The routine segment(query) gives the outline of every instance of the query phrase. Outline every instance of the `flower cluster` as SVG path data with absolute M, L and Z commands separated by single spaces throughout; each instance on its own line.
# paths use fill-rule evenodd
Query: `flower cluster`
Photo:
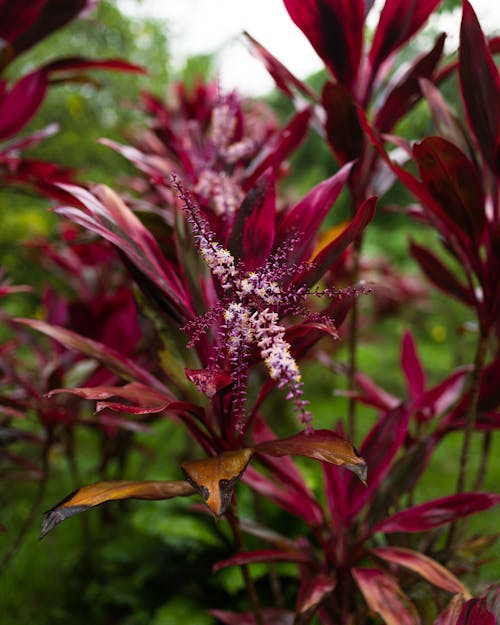
M 174 177 L 174 185 L 184 206 L 199 251 L 222 291 L 218 304 L 204 316 L 187 324 L 185 328 L 191 335 L 191 346 L 195 344 L 214 322 L 218 322 L 217 342 L 209 366 L 215 373 L 228 368 L 234 383 L 234 400 L 233 411 L 237 430 L 242 432 L 244 428 L 244 402 L 249 364 L 253 352 L 257 350 L 265 364 L 269 375 L 279 388 L 288 386 L 289 392 L 286 398 L 292 400 L 300 421 L 306 425 L 306 430 L 311 431 L 312 414 L 306 408 L 308 403 L 303 397 L 302 381 L 300 371 L 286 336 L 286 327 L 281 320 L 288 315 L 301 315 L 310 320 L 320 321 L 334 330 L 333 324 L 330 318 L 308 312 L 303 304 L 308 295 L 331 296 L 333 291 L 312 291 L 307 287 L 294 285 L 290 280 L 290 275 L 300 273 L 300 267 L 287 265 L 286 260 L 294 241 L 289 241 L 260 267 L 253 271 L 245 271 L 236 261 L 230 251 L 217 241 L 206 220 L 178 180 Z

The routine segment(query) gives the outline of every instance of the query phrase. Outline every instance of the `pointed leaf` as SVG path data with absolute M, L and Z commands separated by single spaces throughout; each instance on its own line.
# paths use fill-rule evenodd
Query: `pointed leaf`
M 275 176 L 273 170 L 266 170 L 256 182 L 243 201 L 240 209 L 237 213 L 230 239 L 230 250 L 236 253 L 235 258 L 243 261 L 245 270 L 253 271 L 264 264 L 268 258 L 274 245 L 275 233 L 276 205 Z
M 384 99 L 377 112 L 374 123 L 380 133 L 387 133 L 391 131 L 397 123 L 421 97 L 421 92 L 419 83 L 419 79 L 428 78 L 432 76 L 442 56 L 446 35 L 441 34 L 431 51 L 417 59 L 417 60 L 394 86 L 389 87 Z
M 452 221 L 465 233 L 472 236 L 477 246 L 480 242 L 485 223 L 484 194 L 480 180 L 473 165 L 457 146 L 440 137 L 429 137 L 414 146 L 413 153 L 418 166 L 421 178 L 431 195 L 439 204 Z
M 494 614 L 488 610 L 485 598 L 473 598 L 466 602 L 462 609 L 456 625 L 496 625 L 496 619 Z
M 315 186 L 312 190 L 289 211 L 279 224 L 276 240 L 276 246 L 280 245 L 295 237 L 299 239 L 294 243 L 293 249 L 290 253 L 288 260 L 289 264 L 298 263 L 306 260 L 310 257 L 313 247 L 313 241 L 322 223 L 341 191 L 348 178 L 352 164 L 348 164 L 343 167 L 333 176 Z
M 4 94 L 0 99 L 0 140 L 4 140 L 20 131 L 32 118 L 40 106 L 47 92 L 48 83 L 46 73 L 40 70 L 37 70 L 25 76 L 18 81 L 11 90 Z
M 370 477 L 367 488 L 360 488 L 359 484 L 352 480 L 348 488 L 350 504 L 349 513 L 351 517 L 355 517 L 363 507 L 375 494 L 379 485 L 387 474 L 396 455 L 402 447 L 407 435 L 410 411 L 406 405 L 401 404 L 394 409 L 381 416 L 366 438 L 361 448 L 361 452 L 370 470 Z
M 99 482 L 86 486 L 76 491 L 64 499 L 46 513 L 42 526 L 41 534 L 42 538 L 57 525 L 72 515 L 85 511 L 90 508 L 109 501 L 128 499 L 162 500 L 180 496 L 187 496 L 195 493 L 193 486 L 185 481 L 124 481 L 119 480 L 113 481 Z
M 106 69 L 131 73 L 138 73 L 143 74 L 147 73 L 145 68 L 128 62 L 122 59 L 117 59 L 113 58 L 107 59 L 90 59 L 78 56 L 57 59 L 48 63 L 43 67 L 45 71 L 52 73 L 63 72 L 85 69 Z
M 406 331 L 403 338 L 402 347 L 401 365 L 405 375 L 407 388 L 409 397 L 414 401 L 418 400 L 424 392 L 426 380 L 424 371 L 418 355 L 415 342 L 411 332 Z
M 360 63 L 363 41 L 363 31 L 365 12 L 364 0 L 284 0 L 285 7 L 293 21 L 302 31 L 335 77 L 349 88 L 355 83 Z
M 352 220 L 339 237 L 320 250 L 313 259 L 312 268 L 304 272 L 297 280 L 298 283 L 304 283 L 310 286 L 314 285 L 334 264 L 348 246 L 351 243 L 359 236 L 374 217 L 377 198 L 371 197 L 364 201 L 362 205 L 357 210 Z
M 417 573 L 429 582 L 438 587 L 453 593 L 459 593 L 467 597 L 470 593 L 457 577 L 439 563 L 425 555 L 412 550 L 400 547 L 383 547 L 372 549 L 371 552 L 388 562 L 403 566 Z
M 340 83 L 325 82 L 322 93 L 322 105 L 326 112 L 325 130 L 329 144 L 340 163 L 344 164 L 360 157 L 365 143 L 363 131 L 360 125 L 354 98 L 352 94 Z
M 345 466 L 356 474 L 362 482 L 366 483 L 367 466 L 365 460 L 359 456 L 350 442 L 337 434 L 329 430 L 315 430 L 310 433 L 300 433 L 285 439 L 264 442 L 255 447 L 255 451 L 262 454 L 278 457 L 289 455 L 299 455 L 340 466 Z
M 372 528 L 372 532 L 419 532 L 453 522 L 470 515 L 487 510 L 496 505 L 500 504 L 500 495 L 488 493 L 462 493 L 445 497 L 412 507 L 389 517 Z
M 296 612 L 301 614 L 314 609 L 322 602 L 324 598 L 334 590 L 336 585 L 336 580 L 330 576 L 321 574 L 313 577 L 304 579 L 300 587 L 297 599 Z
M 500 75 L 489 50 L 488 45 L 480 26 L 476 15 L 469 1 L 464 0 L 460 36 L 459 61 L 459 75 L 463 99 L 469 124 L 475 135 L 482 153 L 487 163 L 496 171 L 496 165 L 494 157 L 497 137 L 500 130 Z
M 389 55 L 395 51 L 423 26 L 428 17 L 437 6 L 441 0 L 403 0 L 386 0 L 381 13 L 371 49 L 369 55 L 372 71 L 372 78 L 376 75 L 381 64 Z
M 62 327 L 49 324 L 39 320 L 16 318 L 14 322 L 26 325 L 54 339 L 69 349 L 73 349 L 78 351 L 98 360 L 113 372 L 127 380 L 138 381 L 161 391 L 169 392 L 160 381 L 129 358 L 115 350 L 99 342 L 84 337 Z
M 277 59 L 265 48 L 246 31 L 243 34 L 248 42 L 252 54 L 262 61 L 267 70 L 275 82 L 278 89 L 291 98 L 294 98 L 296 91 L 313 101 L 317 99 L 316 95 L 307 84 L 297 78 Z
M 460 613 L 465 601 L 464 597 L 460 594 L 461 595 L 456 594 L 451 600 L 447 607 L 438 617 L 434 622 L 434 625 L 456 625 Z
M 401 589 L 396 580 L 378 569 L 358 568 L 351 569 L 354 578 L 370 609 L 378 613 L 387 625 L 420 625 L 421 622 L 419 618 L 415 607 Z
M 210 614 L 215 617 L 219 621 L 225 625 L 293 625 L 295 621 L 295 617 L 294 613 L 285 610 L 274 608 L 268 608 L 260 610 L 261 620 L 258 620 L 254 611 L 248 612 L 240 613 L 223 610 L 210 610 Z
M 187 478 L 200 494 L 214 514 L 219 517 L 225 513 L 230 504 L 234 488 L 244 472 L 254 452 L 252 448 L 245 448 L 238 450 L 224 452 L 218 456 L 196 461 L 184 461 L 181 466 Z
M 298 551 L 287 552 L 279 550 L 258 550 L 260 551 L 243 552 L 224 560 L 219 561 L 213 565 L 213 571 L 216 572 L 224 568 L 231 566 L 255 563 L 288 562 L 296 562 L 311 563 L 310 557 Z
M 410 246 L 410 253 L 419 264 L 422 270 L 429 280 L 439 289 L 446 293 L 450 294 L 467 306 L 473 306 L 475 302 L 474 298 L 467 286 L 461 283 L 443 263 L 438 257 L 426 248 L 411 241 Z

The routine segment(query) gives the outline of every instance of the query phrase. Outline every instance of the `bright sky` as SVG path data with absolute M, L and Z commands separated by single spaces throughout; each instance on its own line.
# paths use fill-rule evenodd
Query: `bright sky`
M 219 78 L 223 90 L 237 88 L 247 94 L 262 94 L 272 88 L 273 82 L 259 61 L 255 60 L 248 51 L 239 35 L 245 29 L 289 68 L 294 73 L 301 78 L 323 67 L 321 62 L 299 29 L 293 24 L 286 11 L 282 0 L 142 0 L 139 5 L 135 0 L 120 0 L 119 4 L 124 11 L 132 15 L 141 14 L 168 21 L 170 46 L 174 66 L 179 69 L 189 55 L 201 53 L 216 53 Z M 500 2 L 496 0 L 471 0 L 484 29 L 489 33 L 500 28 Z M 459 12 L 455 19 L 435 26 L 451 34 L 449 43 L 456 48 L 456 37 L 460 16 Z

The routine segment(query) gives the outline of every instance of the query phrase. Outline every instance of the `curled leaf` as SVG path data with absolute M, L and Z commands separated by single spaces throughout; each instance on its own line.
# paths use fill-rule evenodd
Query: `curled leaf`
M 329 430 L 316 430 L 309 434 L 302 432 L 285 439 L 267 441 L 258 445 L 255 449 L 258 453 L 276 457 L 291 455 L 296 455 L 308 457 L 340 466 L 345 466 L 356 474 L 362 482 L 366 485 L 367 469 L 366 462 L 356 451 L 352 444 L 345 438 Z
M 98 482 L 79 489 L 68 496 L 47 512 L 42 524 L 41 539 L 57 525 L 69 517 L 109 501 L 128 499 L 162 500 L 194 494 L 195 490 L 191 484 L 186 481 L 110 481 Z
M 239 450 L 224 452 L 218 456 L 200 460 L 183 462 L 181 466 L 188 480 L 200 494 L 214 514 L 218 517 L 224 514 L 230 504 L 233 490 L 246 468 L 254 452 L 253 448 L 244 448 Z

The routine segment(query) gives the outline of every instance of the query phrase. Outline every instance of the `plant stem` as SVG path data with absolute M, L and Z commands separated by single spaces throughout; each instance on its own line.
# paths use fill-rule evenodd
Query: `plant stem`
M 477 477 L 474 486 L 474 491 L 479 491 L 482 489 L 486 475 L 491 450 L 492 434 L 491 430 L 484 433 L 481 457 Z
M 470 385 L 470 397 L 464 433 L 456 490 L 456 494 L 464 493 L 470 458 L 470 451 L 473 433 L 478 411 L 479 398 L 481 378 L 485 363 L 488 338 L 487 334 L 481 333 L 477 347 Z M 447 548 L 451 548 L 456 533 L 457 523 L 455 522 L 450 527 L 447 539 Z
M 255 618 L 256 625 L 265 625 L 261 612 L 261 608 L 257 592 L 247 564 L 242 564 L 241 569 L 247 590 L 252 606 L 252 608 Z M 230 509 L 227 514 L 227 516 L 233 532 L 235 548 L 237 552 L 241 552 L 243 549 L 243 542 L 240 522 L 234 495 L 233 496 L 233 501 Z
M 349 391 L 354 391 L 355 385 L 355 377 L 357 369 L 357 349 L 358 337 L 359 315 L 359 304 L 358 299 L 354 299 L 351 310 L 348 343 L 349 356 L 347 378 Z M 354 397 L 350 397 L 348 405 L 348 435 L 351 441 L 355 442 L 356 430 L 356 401 Z M 354 266 L 353 273 L 355 282 L 357 281 L 359 273 L 362 242 L 362 237 L 358 236 L 354 243 Z
M 41 506 L 45 493 L 49 475 L 49 454 L 52 443 L 52 436 L 48 434 L 42 450 L 42 475 L 37 488 L 36 494 L 28 514 L 17 535 L 4 555 L 0 562 L 0 575 L 4 573 L 10 563 L 23 544 L 29 531 L 33 524 Z

